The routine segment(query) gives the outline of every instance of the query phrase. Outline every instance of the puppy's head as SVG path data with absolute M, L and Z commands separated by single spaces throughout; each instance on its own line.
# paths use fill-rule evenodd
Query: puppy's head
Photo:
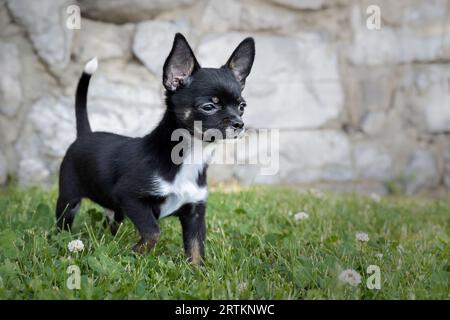
M 255 54 L 255 46 L 253 38 L 246 38 L 239 44 L 225 64 L 220 68 L 202 68 L 197 61 L 193 52 L 184 36 L 178 33 L 175 36 L 172 49 L 164 64 L 163 73 L 163 83 L 166 90 L 166 100 L 169 111 L 174 114 L 179 126 L 187 130 L 194 135 L 199 136 L 208 141 L 220 138 L 237 138 L 244 132 L 244 123 L 242 119 L 246 104 L 241 94 L 253 63 Z

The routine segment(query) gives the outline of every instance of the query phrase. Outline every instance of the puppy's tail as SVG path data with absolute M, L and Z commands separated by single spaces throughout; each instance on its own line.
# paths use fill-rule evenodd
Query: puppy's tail
M 79 80 L 76 92 L 75 105 L 76 120 L 77 136 L 78 137 L 84 134 L 92 132 L 88 118 L 87 109 L 87 98 L 88 90 L 90 79 L 93 73 L 97 70 L 98 64 L 97 57 L 95 57 L 86 64 L 82 75 Z

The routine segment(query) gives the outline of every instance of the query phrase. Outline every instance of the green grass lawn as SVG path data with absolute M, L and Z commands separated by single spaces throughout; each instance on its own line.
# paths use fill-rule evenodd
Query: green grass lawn
M 130 221 L 126 220 L 115 237 L 102 227 L 100 208 L 85 200 L 76 219 L 72 233 L 56 233 L 54 227 L 54 208 L 56 191 L 46 192 L 35 189 L 20 191 L 12 189 L 0 192 L 0 299 L 50 299 L 69 298 L 94 299 L 359 299 L 449 299 L 449 234 L 450 200 L 383 198 L 380 202 L 359 196 L 325 195 L 273 187 L 269 188 L 253 188 L 239 192 L 211 191 L 207 212 L 208 235 L 206 245 L 206 263 L 200 267 L 193 267 L 186 263 L 182 248 L 181 229 L 177 218 L 166 218 L 161 221 L 162 236 L 154 251 L 146 256 L 135 256 L 130 249 L 139 238 Z M 368 265 L 379 265 L 381 277 L 381 288 L 369 290 L 366 285 Z M 66 286 L 69 265 L 77 265 L 81 271 L 81 289 L 69 290 Z M 341 282 L 338 277 L 344 269 L 355 269 L 361 276 L 361 283 L 355 287 Z M 81 239 L 86 247 L 82 253 L 70 253 L 66 245 L 73 239 Z M 359 231 L 367 233 L 370 239 L 367 243 L 359 241 L 354 236 Z M 308 219 L 296 220 L 289 212 L 295 213 L 300 211 L 308 213 Z

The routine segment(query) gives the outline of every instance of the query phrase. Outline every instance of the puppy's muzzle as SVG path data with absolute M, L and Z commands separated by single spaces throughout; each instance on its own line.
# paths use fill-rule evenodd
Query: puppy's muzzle
M 244 123 L 241 119 L 237 118 L 230 121 L 230 127 L 235 130 L 238 131 L 244 128 Z

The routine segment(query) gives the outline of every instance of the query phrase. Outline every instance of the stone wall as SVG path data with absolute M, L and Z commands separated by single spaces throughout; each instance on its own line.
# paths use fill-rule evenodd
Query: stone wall
M 211 180 L 236 180 L 246 183 L 318 184 L 335 188 L 365 190 L 383 193 L 397 188 L 410 194 L 428 190 L 450 192 L 450 0 L 403 0 L 399 1 L 317 0 L 170 0 L 134 0 L 130 1 L 110 0 L 39 0 L 0 0 L 0 184 L 6 183 L 8 177 L 16 177 L 21 185 L 53 183 L 63 153 L 75 137 L 73 102 L 76 83 L 85 62 L 94 56 L 99 56 L 100 66 L 91 84 L 88 107 L 93 128 L 136 136 L 146 134 L 156 123 L 163 113 L 161 75 L 162 64 L 170 49 L 174 32 L 182 32 L 187 36 L 202 66 L 220 66 L 243 37 L 251 35 L 256 39 L 257 57 L 244 93 L 248 103 L 245 119 L 250 128 L 280 128 L 280 173 L 274 176 L 261 176 L 253 167 L 238 165 L 212 167 Z M 70 30 L 66 27 L 67 5 L 77 4 L 82 8 L 81 30 Z M 368 30 L 366 8 L 372 4 L 381 7 L 381 30 Z

